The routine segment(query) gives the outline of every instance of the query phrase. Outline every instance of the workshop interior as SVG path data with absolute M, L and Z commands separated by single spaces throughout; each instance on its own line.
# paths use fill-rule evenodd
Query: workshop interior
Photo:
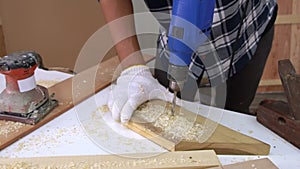
M 115 82 L 119 65 L 118 56 L 99 4 L 96 0 L 90 1 L 53 0 L 49 1 L 28 0 L 24 1 L 0 0 L 0 82 L 0 168 L 154 168 L 199 168 L 226 169 L 243 168 L 247 169 L 262 168 L 286 168 L 293 169 L 300 168 L 300 7 L 300 0 L 278 0 L 278 13 L 275 23 L 274 40 L 254 99 L 251 105 L 249 114 L 225 110 L 202 103 L 189 102 L 181 105 L 175 104 L 181 100 L 176 97 L 186 79 L 188 68 L 191 60 L 178 61 L 175 55 L 170 55 L 170 65 L 168 71 L 169 88 L 174 91 L 173 100 L 169 103 L 159 100 L 149 100 L 134 111 L 133 120 L 125 126 L 113 120 L 106 103 L 110 88 Z M 152 32 L 137 36 L 146 61 L 151 64 L 156 54 L 156 46 L 159 24 L 149 12 L 144 1 L 133 0 L 134 10 L 141 15 L 136 15 L 136 30 Z M 170 49 L 188 54 L 192 53 L 191 50 L 175 39 L 184 35 L 184 27 L 192 32 L 197 31 L 186 27 L 185 23 L 176 19 L 170 26 L 169 39 Z M 214 0 L 200 1 L 205 5 L 207 11 L 199 10 L 200 15 L 205 15 L 202 22 L 198 23 L 197 28 L 208 30 L 205 35 L 209 34 L 213 15 Z M 203 98 L 209 97 L 213 92 L 204 77 L 199 89 L 204 94 Z M 174 14 L 192 22 L 194 18 L 181 14 L 179 9 Z M 153 111 L 151 117 L 146 117 L 145 111 Z M 178 123 L 170 127 L 167 121 Z M 194 46 L 204 42 L 193 41 Z M 166 114 L 166 108 L 172 113 Z M 165 122 L 158 124 L 160 120 Z M 188 8 L 193 8 L 193 4 Z

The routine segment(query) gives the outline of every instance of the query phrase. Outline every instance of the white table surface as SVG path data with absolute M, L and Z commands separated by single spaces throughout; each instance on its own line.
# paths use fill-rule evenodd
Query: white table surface
M 92 155 L 109 154 L 120 154 L 144 152 L 162 152 L 167 151 L 162 148 L 133 132 L 123 127 L 112 120 L 109 112 L 104 112 L 100 108 L 107 103 L 108 87 L 63 114 L 50 122 L 9 146 L 0 152 L 0 157 L 10 158 L 15 157 L 34 157 L 57 156 Z M 198 108 L 192 104 L 192 106 L 186 107 L 192 111 L 198 110 L 201 115 L 211 118 L 217 121 L 221 124 L 239 132 L 265 142 L 271 146 L 271 150 L 268 156 L 229 155 L 217 155 L 223 165 L 267 157 L 276 165 L 281 169 L 300 169 L 300 150 L 257 122 L 255 117 L 241 114 L 235 112 L 218 109 L 197 104 Z M 60 72 L 37 70 L 35 75 L 37 82 L 50 80 L 61 81 L 72 76 Z M 3 87 L 3 77 L 0 76 L 0 92 Z M 214 112 L 215 116 L 205 113 L 210 111 Z

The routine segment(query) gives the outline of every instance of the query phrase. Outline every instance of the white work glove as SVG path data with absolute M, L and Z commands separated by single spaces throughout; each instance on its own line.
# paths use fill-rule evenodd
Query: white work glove
M 138 106 L 145 102 L 149 100 L 156 99 L 164 100 L 170 103 L 173 98 L 173 94 L 170 92 L 155 79 L 152 75 L 148 67 L 144 65 L 138 65 L 127 68 L 123 71 L 117 81 L 115 85 L 112 85 L 108 101 L 108 107 L 112 113 L 112 117 L 116 120 L 122 123 L 127 123 L 130 119 L 134 110 L 136 110 Z

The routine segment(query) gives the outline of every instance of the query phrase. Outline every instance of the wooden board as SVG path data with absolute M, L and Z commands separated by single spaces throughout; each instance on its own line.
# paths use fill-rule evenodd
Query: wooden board
M 257 121 L 280 136 L 281 137 L 295 146 L 299 148 L 300 148 L 300 135 L 298 134 L 300 131 L 300 121 L 296 120 L 292 117 L 290 112 L 291 110 L 286 102 L 280 101 L 264 100 L 258 108 L 257 111 Z
M 278 73 L 278 69 L 277 64 L 278 60 L 289 58 L 290 50 L 291 27 L 291 23 L 285 24 L 278 24 L 278 22 L 275 26 L 274 38 L 271 51 L 270 52 L 264 71 L 262 78 L 264 80 L 274 80 L 279 79 Z M 276 18 L 280 20 L 282 14 L 283 15 L 288 15 L 292 14 L 292 1 L 294 0 L 278 0 L 278 6 L 279 4 L 278 12 L 278 16 L 280 16 Z
M 277 18 L 275 24 L 275 31 L 272 49 L 269 56 L 263 73 L 262 80 L 280 80 L 278 73 L 278 69 L 277 62 L 283 59 L 290 59 L 295 66 L 297 72 L 300 72 L 300 45 L 299 41 L 300 31 L 300 0 L 278 0 L 278 13 Z M 258 92 L 280 92 L 284 89 L 279 85 L 274 85 L 270 84 L 269 86 L 259 86 Z
M 291 14 L 292 15 L 281 15 L 277 16 L 277 18 L 275 24 L 279 25 L 280 24 L 300 24 L 300 15 L 296 14 L 295 15 Z M 295 5 L 298 5 L 295 3 L 299 3 L 295 1 L 294 0 Z
M 1 17 L 0 19 L 0 57 L 7 55 L 6 54 L 6 49 L 5 45 L 4 40 L 3 28 L 1 24 Z
M 292 62 L 297 72 L 300 74 L 300 24 L 299 22 L 296 24 L 292 24 L 291 31 L 292 32 L 291 37 L 291 48 L 290 59 Z M 300 1 L 298 0 L 293 0 L 293 7 L 292 14 L 297 17 L 297 21 L 299 21 L 300 19 Z
M 236 131 L 232 130 L 213 121 L 191 112 L 183 108 L 177 106 L 176 109 L 177 114 L 173 118 L 171 115 L 167 116 L 165 112 L 169 111 L 171 106 L 164 102 L 159 100 L 153 100 L 144 104 L 148 104 L 147 106 L 143 105 L 134 114 L 131 121 L 128 125 L 129 128 L 158 144 L 171 151 L 195 150 L 204 149 L 211 149 L 215 150 L 217 154 L 239 154 L 262 155 L 268 155 L 271 147 L 267 144 L 258 140 L 242 134 Z M 185 125 L 192 126 L 202 126 L 202 129 L 189 128 L 189 129 L 180 131 L 180 129 L 185 127 Z M 178 119 L 181 118 L 185 118 L 189 121 L 183 120 L 186 124 L 181 124 Z M 146 119 L 151 113 L 156 119 Z M 162 126 L 156 121 L 164 121 L 166 122 Z M 171 118 L 177 119 L 172 126 L 170 124 L 173 123 Z M 182 132 L 186 135 L 182 135 L 178 136 L 178 132 Z M 193 130 L 197 133 L 188 133 Z M 142 112 L 149 115 L 145 117 Z M 155 112 L 159 115 L 153 115 Z M 195 137 L 191 137 L 190 135 L 195 135 Z M 171 121 L 169 125 L 167 121 Z M 199 137 L 198 137 L 199 134 L 203 134 Z M 158 107 L 159 104 L 162 108 Z M 176 134 L 169 134 L 174 133 Z
M 227 165 L 220 167 L 215 167 L 209 169 L 278 169 L 278 167 L 273 164 L 269 159 L 265 158 L 257 160 L 252 160 L 244 162 L 228 165 Z
M 259 86 L 257 90 L 257 93 L 262 93 L 268 91 L 279 92 L 283 92 L 284 90 L 280 79 L 274 79 L 269 80 L 261 80 L 259 84 Z
M 12 167 L 22 168 L 18 166 L 21 166 L 24 168 L 28 168 L 32 167 L 43 168 L 86 168 L 117 169 L 138 169 L 142 168 L 147 169 L 170 169 L 174 168 L 179 169 L 190 169 L 195 168 L 200 169 L 220 166 L 220 163 L 214 151 L 210 150 L 206 151 L 200 151 L 178 152 L 170 152 L 158 154 L 137 154 L 115 155 L 108 155 L 86 156 L 79 156 L 57 157 L 26 158 L 20 159 L 0 159 L 0 168 L 9 167 L 14 168 Z

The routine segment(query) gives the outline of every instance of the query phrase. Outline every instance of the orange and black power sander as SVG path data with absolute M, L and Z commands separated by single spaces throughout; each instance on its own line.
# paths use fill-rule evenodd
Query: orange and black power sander
M 25 51 L 21 52 L 16 52 L 0 58 L 0 73 L 5 75 L 6 85 L 5 89 L 0 93 L 0 120 L 14 121 L 29 124 L 36 124 L 44 117 L 55 107 L 58 105 L 58 102 L 49 95 L 48 90 L 44 87 L 37 85 L 35 79 L 34 74 L 35 70 L 40 62 L 41 58 L 39 54 L 35 52 L 31 51 Z

